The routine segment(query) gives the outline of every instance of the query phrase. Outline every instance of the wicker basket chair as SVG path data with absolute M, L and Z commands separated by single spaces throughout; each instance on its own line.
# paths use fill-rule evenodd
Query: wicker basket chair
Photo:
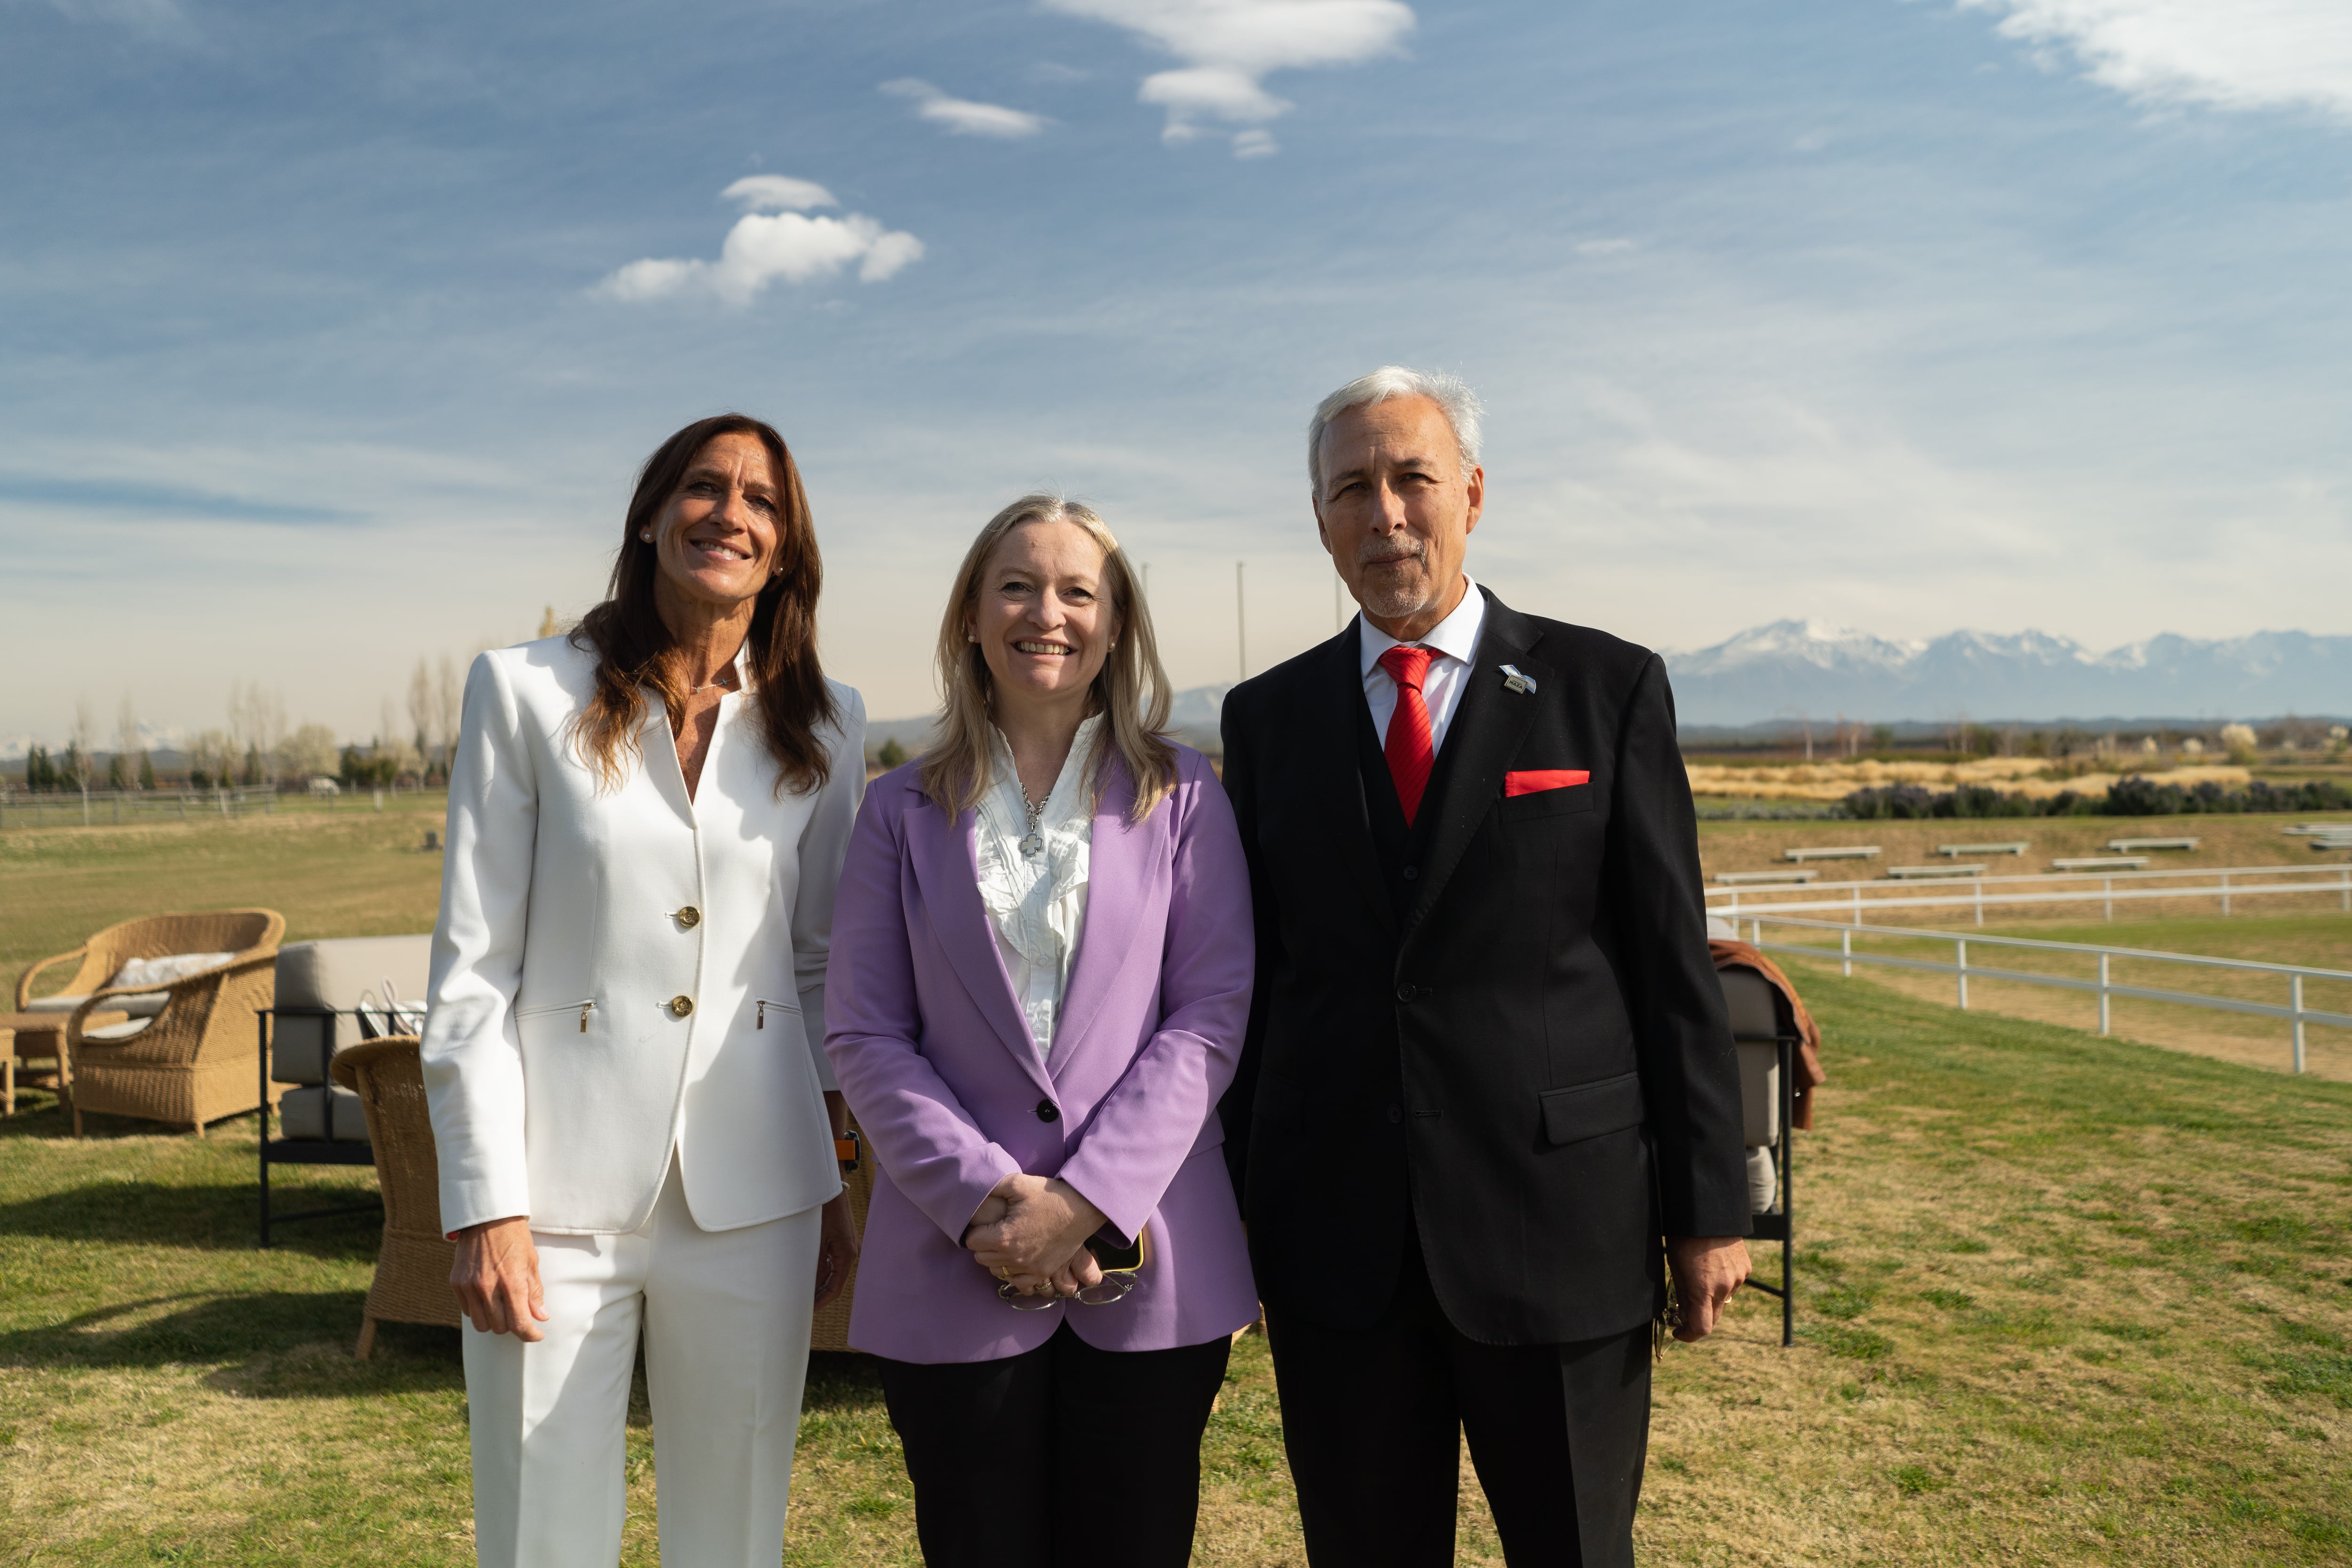
M 193 913 L 171 913 L 133 919 L 101 930 L 75 949 L 37 961 L 19 977 L 13 1008 L 20 1013 L 33 1008 L 32 982 L 43 972 L 70 961 L 79 961 L 77 972 L 59 990 L 80 1000 L 100 988 L 130 959 L 160 957 L 184 952 L 234 952 L 240 960 L 266 949 L 273 953 L 284 931 L 284 919 L 275 911 L 257 908 Z
M 86 1111 L 116 1114 L 190 1126 L 200 1137 L 207 1122 L 259 1106 L 256 1010 L 269 1007 L 274 992 L 274 961 L 286 921 L 275 910 L 248 909 L 150 917 L 107 928 L 77 950 L 35 964 L 18 982 L 19 1009 L 27 1003 L 30 982 L 42 970 L 78 956 L 81 963 L 68 991 L 83 997 L 68 1017 L 64 1091 L 71 1100 L 77 1137 Z M 229 962 L 160 986 L 116 987 L 106 984 L 127 960 L 198 952 L 230 952 Z M 167 998 L 151 1020 L 91 1028 L 89 1018 L 115 1007 L 136 989 Z
M 842 1294 L 814 1315 L 812 1326 L 811 1349 L 820 1351 L 849 1351 L 848 1328 L 856 1288 L 855 1267 Z M 857 1234 L 863 1238 L 875 1177 L 874 1158 L 871 1146 L 853 1118 L 849 1124 L 859 1139 L 860 1157 L 856 1169 L 844 1178 Z
M 443 1234 L 438 1204 L 437 1162 L 415 1036 L 399 1036 L 360 1042 L 336 1054 L 330 1070 L 336 1081 L 360 1097 L 370 1136 L 385 1214 L 380 1252 L 354 1352 L 362 1360 L 370 1356 L 379 1321 L 455 1326 L 464 1320 L 450 1279 L 457 1249 Z

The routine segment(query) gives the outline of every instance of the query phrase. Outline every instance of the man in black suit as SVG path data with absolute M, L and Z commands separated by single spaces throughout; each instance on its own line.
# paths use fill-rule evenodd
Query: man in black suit
M 1229 1149 L 1267 1321 L 1308 1554 L 1318 1568 L 1434 1568 L 1453 1562 L 1460 1434 L 1464 1431 L 1511 1564 L 1627 1565 L 1647 1436 L 1651 1327 L 1672 1268 L 1678 1338 L 1701 1339 L 1747 1272 L 1748 1210 L 1736 1054 L 1706 938 L 1694 819 L 1665 672 L 1657 656 L 1601 632 L 1519 614 L 1466 578 L 1463 558 L 1484 500 L 1475 398 L 1454 379 L 1388 366 L 1331 395 L 1310 425 L 1309 470 L 1319 535 L 1363 612 L 1339 637 L 1234 688 L 1223 703 L 1224 772 L 1251 867 L 1260 946 L 1255 994 L 1241 1072 L 1224 1104 Z

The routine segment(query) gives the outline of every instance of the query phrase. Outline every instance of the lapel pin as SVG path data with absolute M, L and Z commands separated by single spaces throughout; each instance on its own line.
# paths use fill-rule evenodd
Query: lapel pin
M 1505 678 L 1504 685 L 1507 690 L 1520 694 L 1533 694 L 1537 689 L 1537 683 L 1518 669 L 1514 665 L 1505 664 L 1500 667 Z

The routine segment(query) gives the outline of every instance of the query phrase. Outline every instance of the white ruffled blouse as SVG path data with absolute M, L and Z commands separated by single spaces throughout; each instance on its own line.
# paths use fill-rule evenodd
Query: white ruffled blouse
M 1088 763 L 1103 719 L 1098 715 L 1081 722 L 1066 762 L 1040 813 L 1034 852 L 1024 854 L 1023 841 L 1028 835 L 1027 802 L 1009 747 L 999 731 L 991 730 L 992 783 L 978 803 L 975 847 L 979 887 L 1008 976 L 1041 1061 L 1049 1052 L 1086 912 L 1093 811 Z

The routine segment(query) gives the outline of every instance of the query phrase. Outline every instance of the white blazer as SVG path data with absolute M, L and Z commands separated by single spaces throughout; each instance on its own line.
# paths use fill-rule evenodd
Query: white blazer
M 592 693 L 594 656 L 557 637 L 480 655 L 469 671 L 449 795 L 445 872 L 422 1047 L 446 1230 L 523 1215 L 537 1231 L 625 1234 L 648 1218 L 675 1152 L 693 1219 L 709 1231 L 741 1227 L 806 1210 L 835 1196 L 841 1184 L 821 1092 L 834 1084 L 823 1052 L 824 982 L 835 889 L 864 784 L 864 706 L 855 689 L 828 681 L 843 721 L 823 734 L 833 760 L 829 782 L 816 794 L 777 793 L 778 773 L 747 696 L 726 696 L 695 798 L 689 801 L 660 698 L 648 689 L 640 750 L 615 789 L 601 790 L 569 733 Z

